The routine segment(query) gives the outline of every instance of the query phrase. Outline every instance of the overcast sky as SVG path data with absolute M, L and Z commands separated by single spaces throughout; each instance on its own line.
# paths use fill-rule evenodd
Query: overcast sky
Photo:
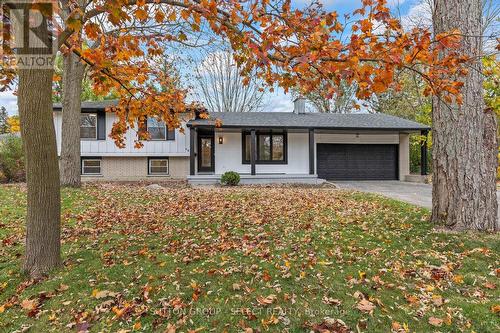
M 284 94 L 282 90 L 277 89 L 275 93 L 269 94 L 264 111 L 287 112 L 293 109 L 292 97 Z M 321 0 L 327 10 L 336 10 L 340 16 L 346 13 L 349 13 L 360 7 L 361 0 Z M 418 7 L 419 0 L 388 0 L 395 14 L 399 16 L 405 16 L 409 13 L 413 13 Z M 0 106 L 5 106 L 10 115 L 17 114 L 17 99 L 11 90 L 7 92 L 0 92 Z M 296 0 L 291 3 L 297 7 L 301 7 L 310 2 L 309 0 Z

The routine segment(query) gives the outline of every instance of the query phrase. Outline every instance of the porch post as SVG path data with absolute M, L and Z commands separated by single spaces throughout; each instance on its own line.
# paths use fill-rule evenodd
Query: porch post
M 314 152 L 314 145 L 315 147 L 314 140 L 314 129 L 310 128 L 312 129 L 309 129 L 309 174 L 312 175 L 313 175 L 315 171 Z
M 256 173 L 256 166 L 255 168 L 256 160 L 256 151 L 257 153 L 256 146 L 256 133 L 255 129 L 252 129 L 251 132 L 251 154 L 250 158 L 251 168 L 251 175 L 255 175 Z
M 427 163 L 428 149 L 427 144 L 428 134 L 428 130 L 421 130 L 421 135 L 425 137 L 421 145 L 421 175 L 427 175 L 428 173 Z
M 195 139 L 196 129 L 195 127 L 191 127 L 190 130 L 190 174 L 191 176 L 195 175 Z

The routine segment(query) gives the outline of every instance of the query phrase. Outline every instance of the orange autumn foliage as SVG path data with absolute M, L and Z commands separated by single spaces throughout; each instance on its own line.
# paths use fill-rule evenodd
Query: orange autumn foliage
M 167 123 L 169 127 L 179 127 L 180 121 L 179 114 L 190 108 L 200 107 L 185 102 L 187 91 L 179 89 L 176 80 L 161 70 L 154 61 L 165 56 L 164 44 L 174 41 L 185 42 L 188 38 L 183 30 L 175 34 L 134 33 L 126 28 L 133 22 L 139 24 L 167 23 L 181 20 L 188 24 L 192 32 L 207 29 L 229 41 L 236 61 L 240 67 L 243 75 L 256 75 L 271 87 L 276 84 L 286 90 L 297 87 L 305 94 L 321 84 L 328 82 L 323 92 L 326 98 L 335 94 L 341 81 L 358 85 L 357 99 L 367 100 L 375 93 L 381 93 L 390 88 L 397 88 L 396 73 L 404 70 L 416 72 L 428 82 L 424 93 L 441 96 L 447 101 L 460 101 L 461 76 L 466 73 L 464 64 L 469 60 L 457 52 L 461 39 L 460 32 L 454 31 L 432 37 L 430 30 L 420 29 L 404 31 L 399 21 L 391 16 L 386 0 L 362 0 L 362 6 L 344 19 L 339 18 L 335 11 L 329 12 L 316 2 L 300 10 L 292 8 L 290 1 L 253 0 L 249 1 L 221 0 L 94 0 L 89 8 L 76 8 L 59 31 L 59 44 L 62 50 L 78 53 L 93 69 L 93 80 L 95 91 L 104 95 L 112 91 L 121 96 L 119 104 L 114 108 L 119 120 L 113 125 L 112 136 L 118 146 L 124 146 L 124 134 L 131 129 L 138 131 L 136 146 L 148 135 L 139 124 L 143 122 L 146 116 L 159 118 Z M 97 48 L 83 49 L 77 37 L 80 32 L 88 39 L 99 44 Z M 97 22 L 97 16 L 116 28 L 116 34 L 105 34 Z M 10 78 L 2 74 L 0 84 L 8 84 Z M 441 54 L 443 49 L 447 50 L 446 55 Z

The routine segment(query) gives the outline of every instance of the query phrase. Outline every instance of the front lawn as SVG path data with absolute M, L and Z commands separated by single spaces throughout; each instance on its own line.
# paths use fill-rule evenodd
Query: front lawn
M 500 235 L 445 233 L 432 231 L 427 210 L 376 196 L 324 188 L 274 187 L 253 187 L 193 189 L 182 186 L 163 190 L 147 190 L 142 187 L 129 185 L 87 185 L 84 190 L 63 190 L 63 267 L 44 281 L 28 281 L 20 272 L 24 230 L 25 190 L 22 186 L 1 186 L 0 192 L 0 333 L 27 330 L 31 332 L 133 332 L 327 332 L 494 332 L 500 330 L 500 296 L 498 282 L 500 274 Z

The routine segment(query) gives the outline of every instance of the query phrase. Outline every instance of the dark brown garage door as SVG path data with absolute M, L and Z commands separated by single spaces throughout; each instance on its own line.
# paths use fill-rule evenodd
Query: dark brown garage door
M 317 169 L 318 177 L 323 179 L 340 180 L 394 180 L 398 179 L 398 145 L 366 144 L 317 144 Z

